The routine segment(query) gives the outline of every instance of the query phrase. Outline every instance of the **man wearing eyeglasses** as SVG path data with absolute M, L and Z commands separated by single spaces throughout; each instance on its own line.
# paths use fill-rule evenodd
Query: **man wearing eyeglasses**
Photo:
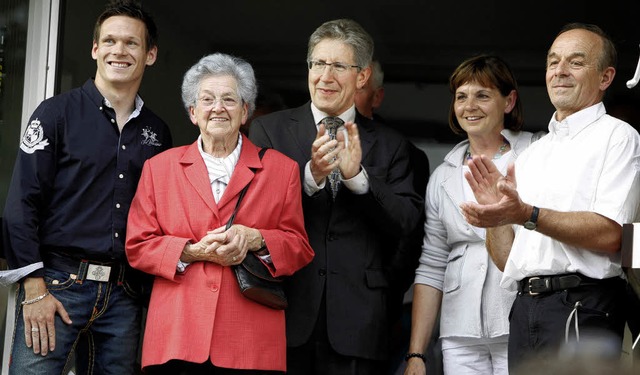
M 306 231 L 316 255 L 311 263 L 288 280 L 286 290 L 290 305 L 286 312 L 287 328 L 287 374 L 384 374 L 389 353 L 387 300 L 389 289 L 389 275 L 384 271 L 397 246 L 397 241 L 408 233 L 419 219 L 424 202 L 413 189 L 413 177 L 410 167 L 408 141 L 394 130 L 359 114 L 354 105 L 356 90 L 365 84 L 370 75 L 369 65 L 373 54 L 373 39 L 359 24 L 347 18 L 323 23 L 310 37 L 307 56 L 310 102 L 300 107 L 281 111 L 259 117 L 252 122 L 249 137 L 256 145 L 275 148 L 298 162 L 303 183 L 303 205 Z

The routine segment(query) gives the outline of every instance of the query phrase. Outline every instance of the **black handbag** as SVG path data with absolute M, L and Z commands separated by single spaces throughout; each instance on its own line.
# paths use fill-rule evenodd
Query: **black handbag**
M 247 298 L 271 308 L 280 310 L 285 309 L 288 305 L 286 296 L 283 289 L 283 279 L 273 277 L 263 262 L 252 252 L 249 252 L 241 264 L 232 266 L 234 271 L 242 294 Z M 248 184 L 240 193 L 239 197 L 233 212 L 225 228 L 229 229 L 232 225 L 240 204 L 249 186 Z M 263 148 L 259 151 L 260 160 L 267 149 Z

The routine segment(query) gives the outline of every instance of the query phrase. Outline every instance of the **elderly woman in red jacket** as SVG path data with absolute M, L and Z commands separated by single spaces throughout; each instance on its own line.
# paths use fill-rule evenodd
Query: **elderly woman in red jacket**
M 240 127 L 246 122 L 255 106 L 257 90 L 253 69 L 245 60 L 217 53 L 204 57 L 186 72 L 182 87 L 182 98 L 190 119 L 201 131 L 196 143 L 171 149 L 149 160 L 144 166 L 137 192 L 131 206 L 127 232 L 126 251 L 131 266 L 155 276 L 144 334 L 142 364 L 147 374 L 174 374 L 226 373 L 258 374 L 281 373 L 286 370 L 286 352 L 284 311 L 273 309 L 242 296 L 231 266 L 240 264 L 245 257 L 259 256 L 275 277 L 291 275 L 311 261 L 313 254 L 304 228 L 299 170 L 296 163 L 275 150 L 268 150 L 260 160 L 259 149 L 240 133 Z M 239 207 L 233 226 L 225 228 L 243 188 L 250 185 Z

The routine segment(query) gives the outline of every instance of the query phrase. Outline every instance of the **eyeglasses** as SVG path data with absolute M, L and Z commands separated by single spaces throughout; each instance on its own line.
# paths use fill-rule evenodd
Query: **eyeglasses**
M 325 71 L 325 67 L 329 66 L 334 72 L 338 73 L 342 73 L 346 72 L 350 68 L 355 68 L 360 69 L 360 67 L 356 65 L 350 65 L 345 63 L 339 62 L 328 63 L 324 61 L 320 60 L 308 60 L 308 66 L 309 70 L 315 73 L 322 73 Z
M 241 99 L 231 96 L 226 96 L 221 98 L 217 98 L 209 96 L 204 96 L 198 99 L 198 100 L 205 109 L 214 108 L 219 102 L 222 106 L 227 109 L 232 109 L 236 107 L 239 103 Z

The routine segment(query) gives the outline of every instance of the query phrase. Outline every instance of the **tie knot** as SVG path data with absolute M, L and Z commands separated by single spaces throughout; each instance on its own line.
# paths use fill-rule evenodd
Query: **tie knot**
M 344 121 L 338 117 L 325 117 L 320 123 L 324 124 L 326 129 L 330 131 L 334 131 L 344 124 Z
M 338 117 L 325 117 L 321 122 L 325 127 L 331 139 L 335 139 L 337 131 L 338 128 L 344 124 L 344 121 Z

